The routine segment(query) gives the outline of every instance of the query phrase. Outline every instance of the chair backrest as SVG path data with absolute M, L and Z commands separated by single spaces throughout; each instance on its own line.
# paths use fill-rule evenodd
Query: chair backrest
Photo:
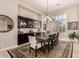
M 50 42 L 54 40 L 54 36 L 53 35 L 49 35 L 49 42 Z
M 59 33 L 57 33 L 57 40 L 59 37 Z
M 29 42 L 31 45 L 35 45 L 37 43 L 36 38 L 35 36 L 28 36 L 29 40 Z
M 53 39 L 56 39 L 56 34 L 53 34 Z
M 59 37 L 59 33 L 57 33 L 57 37 Z

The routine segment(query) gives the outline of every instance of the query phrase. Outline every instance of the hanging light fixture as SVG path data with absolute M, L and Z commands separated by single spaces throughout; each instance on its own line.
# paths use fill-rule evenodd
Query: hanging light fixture
M 52 20 L 49 16 L 49 12 L 48 8 L 49 10 L 48 5 L 48 0 L 47 0 L 46 4 L 47 3 L 46 7 L 47 5 L 46 10 L 46 17 L 45 15 L 44 19 L 46 22 L 47 24 L 49 21 L 53 21 Z
M 47 19 L 48 17 L 48 0 L 47 1 Z

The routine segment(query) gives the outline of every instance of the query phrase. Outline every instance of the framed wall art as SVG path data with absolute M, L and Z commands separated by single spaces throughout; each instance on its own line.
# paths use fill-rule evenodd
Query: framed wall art
M 78 28 L 78 22 L 68 22 L 68 30 L 77 30 Z
M 18 16 L 18 28 L 29 28 L 40 29 L 41 27 L 41 21 L 40 21 L 33 19 L 21 16 Z

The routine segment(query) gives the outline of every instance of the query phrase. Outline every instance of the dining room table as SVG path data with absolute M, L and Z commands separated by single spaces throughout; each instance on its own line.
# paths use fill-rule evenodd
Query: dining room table
M 49 40 L 47 39 L 50 37 L 42 35 L 40 35 L 36 36 L 37 43 L 38 42 L 42 42 L 44 43 Z
M 41 42 L 41 45 L 44 46 L 44 50 L 46 47 L 46 43 L 48 43 L 48 47 L 48 52 L 50 52 L 49 42 L 48 42 L 49 40 L 49 36 L 39 35 L 35 37 L 37 38 L 36 39 L 38 43 Z

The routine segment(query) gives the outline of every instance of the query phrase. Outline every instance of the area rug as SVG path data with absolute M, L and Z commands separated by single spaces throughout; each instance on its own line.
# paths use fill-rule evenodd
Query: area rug
M 70 49 L 71 43 L 69 42 L 59 42 L 59 44 L 51 50 L 50 49 L 50 53 L 47 52 L 47 48 L 45 51 L 45 55 L 42 51 L 38 51 L 37 56 L 37 57 L 34 56 L 35 51 L 34 53 L 33 49 L 30 54 L 29 51 L 29 47 L 30 45 L 29 44 L 27 45 L 28 44 L 20 46 L 16 48 L 8 50 L 8 54 L 9 53 L 11 57 L 15 58 L 68 58 L 66 57 L 70 58 L 71 54 L 70 56 Z

